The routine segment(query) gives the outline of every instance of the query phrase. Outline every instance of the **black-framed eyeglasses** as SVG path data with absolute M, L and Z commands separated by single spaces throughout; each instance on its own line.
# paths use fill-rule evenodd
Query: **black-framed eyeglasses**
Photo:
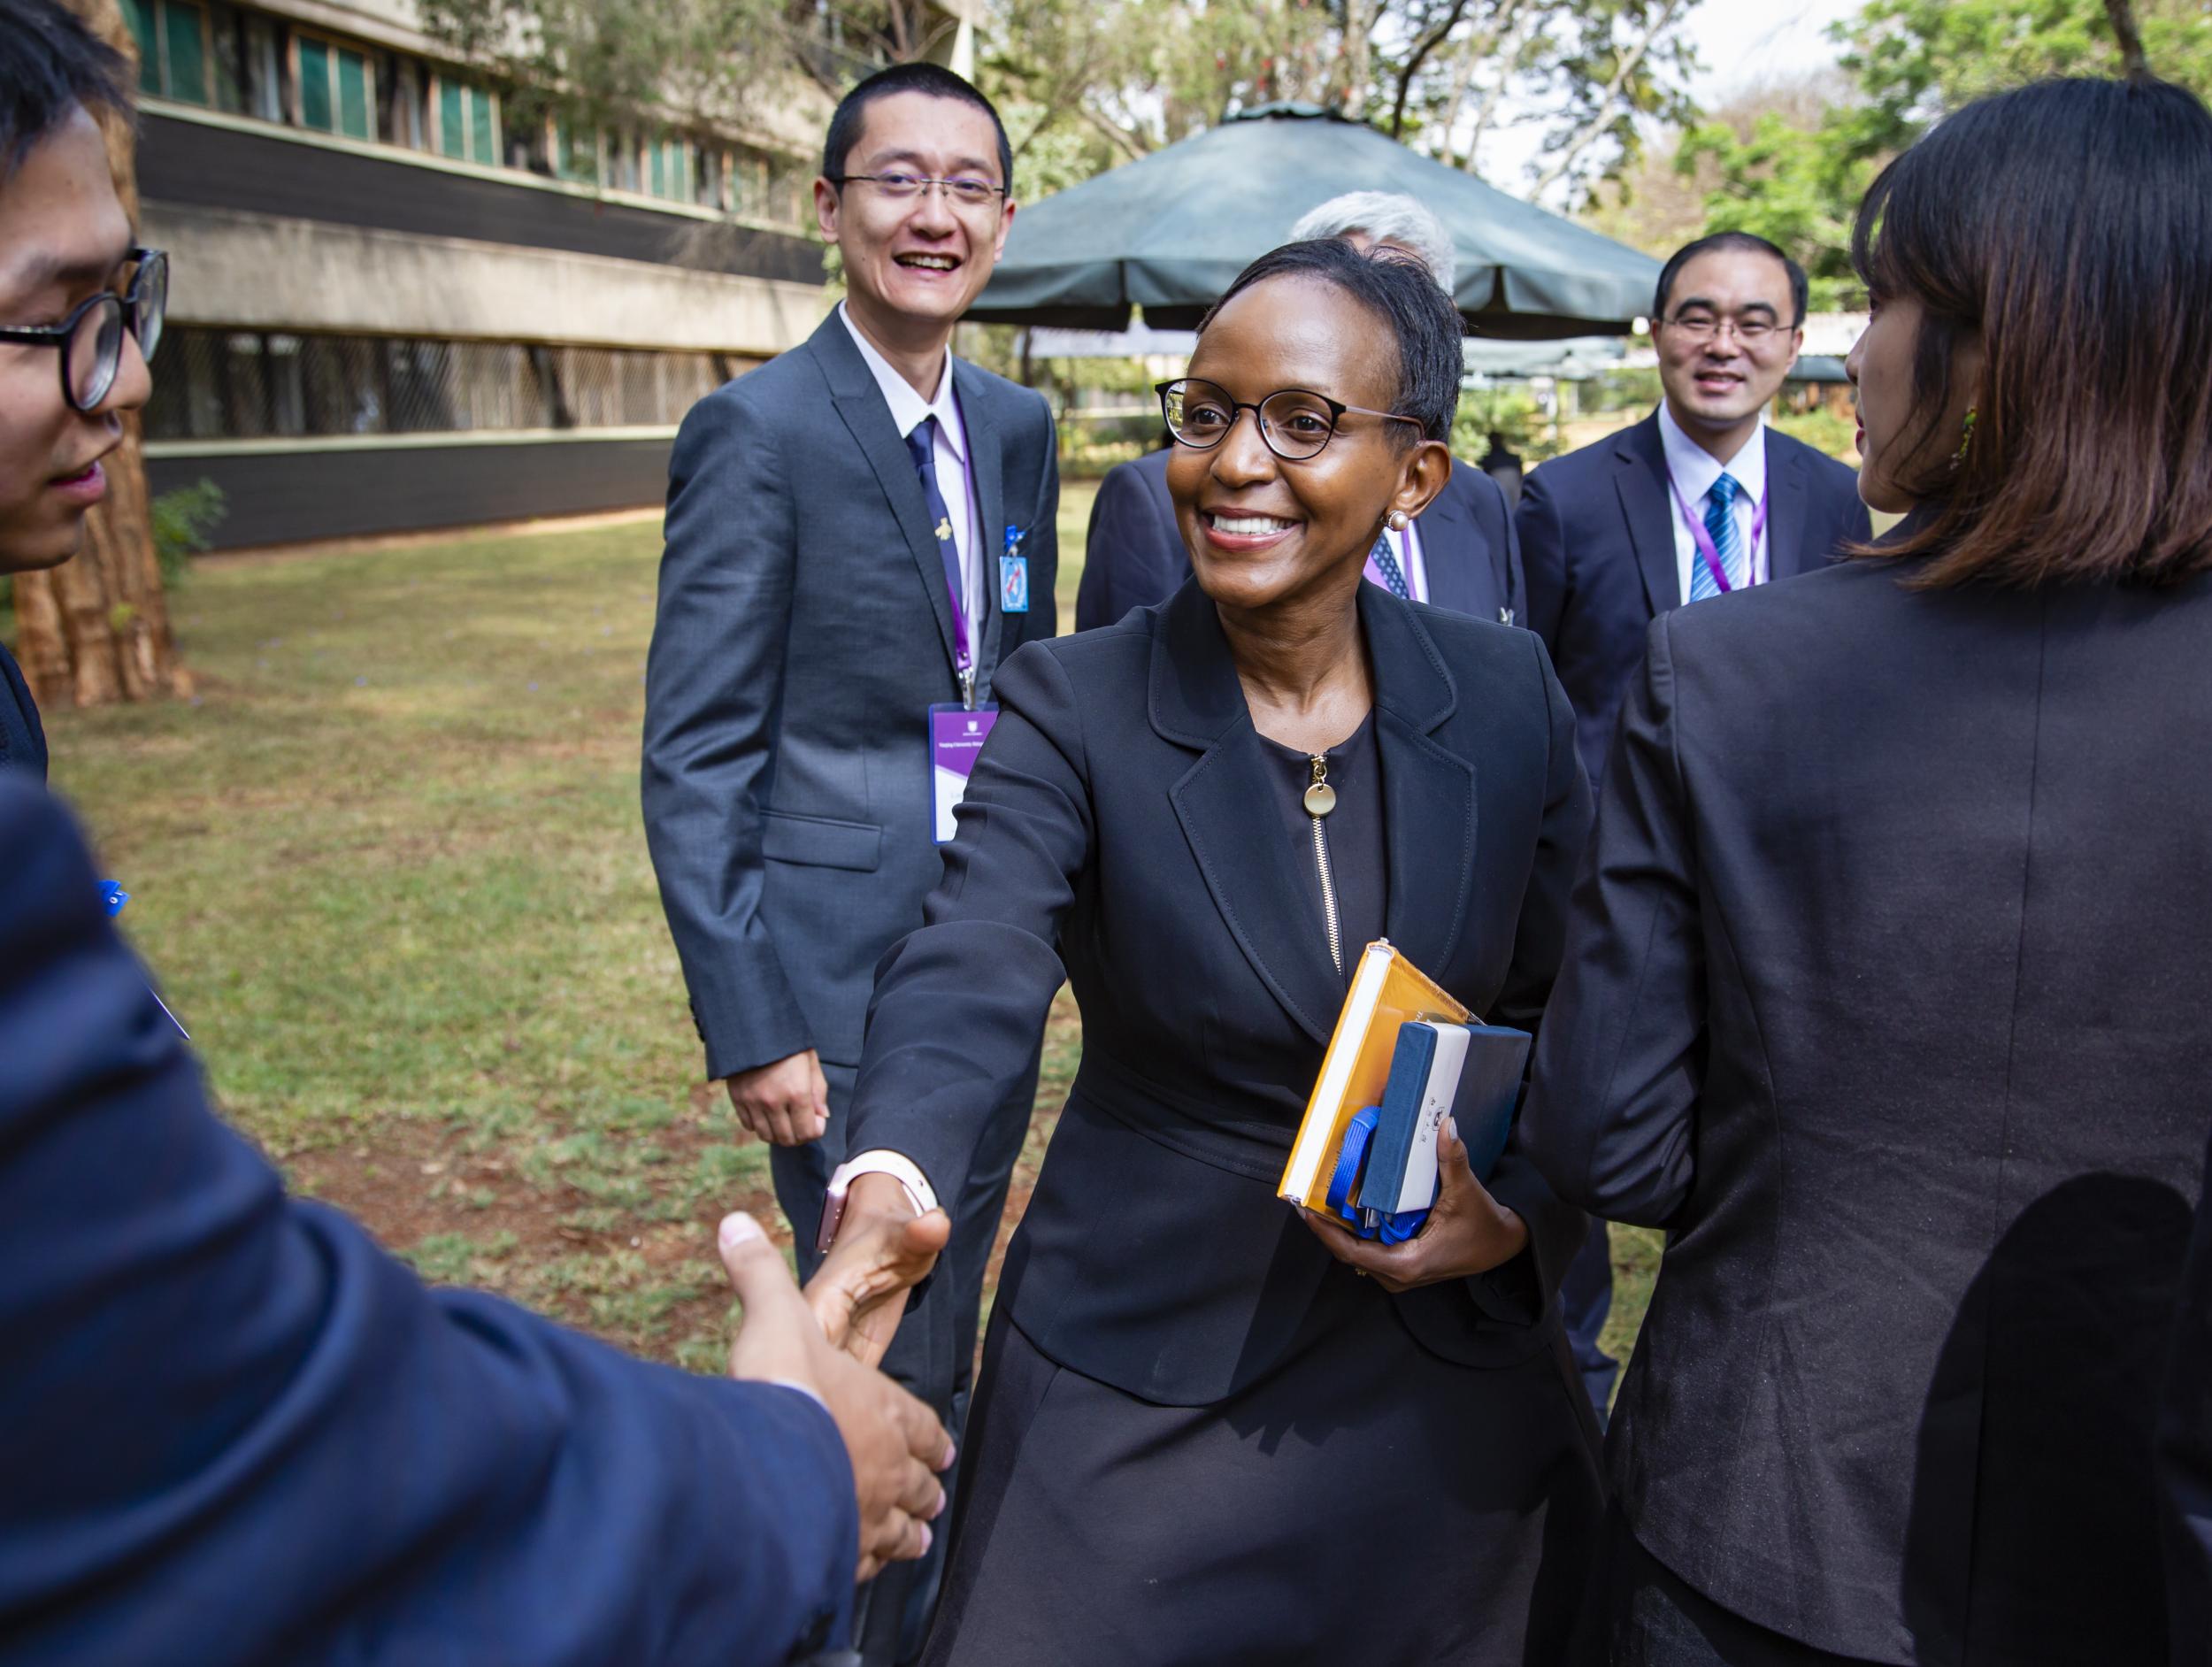
M 1686 310 L 1671 318 L 1663 318 L 1659 322 L 1678 331 L 1690 339 L 1701 342 L 1715 339 L 1724 327 L 1732 329 L 1736 341 L 1747 346 L 1760 346 L 1786 328 L 1778 319 L 1763 312 L 1746 315 L 1722 315 L 1701 308 Z
M 70 406 L 82 414 L 95 411 L 111 393 L 120 367 L 123 334 L 127 326 L 138 342 L 141 356 L 150 362 L 159 343 L 165 310 L 169 264 L 165 251 L 133 247 L 127 257 L 138 266 L 124 293 L 104 290 L 78 305 L 58 326 L 0 328 L 0 342 L 50 346 L 60 350 L 63 390 Z
M 850 174 L 827 177 L 838 187 L 855 182 L 872 183 L 883 196 L 893 200 L 911 200 L 934 186 L 953 202 L 964 207 L 979 208 L 991 204 L 995 199 L 1007 196 L 1007 188 L 974 177 L 942 179 L 895 172 L 875 174 Z
M 1213 449 L 1230 434 L 1240 411 L 1252 411 L 1263 442 L 1277 457 L 1287 461 L 1305 461 L 1317 455 L 1332 440 L 1347 413 L 1419 425 L 1419 419 L 1402 414 L 1348 405 L 1310 389 L 1281 388 L 1256 403 L 1234 401 L 1220 386 L 1201 379 L 1184 378 L 1156 384 L 1164 419 L 1171 436 L 1179 443 L 1196 449 Z

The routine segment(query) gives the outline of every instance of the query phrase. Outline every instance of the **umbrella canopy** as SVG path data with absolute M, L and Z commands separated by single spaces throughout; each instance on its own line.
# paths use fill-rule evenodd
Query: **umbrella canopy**
M 1292 224 L 1309 209 L 1341 193 L 1368 189 L 1405 193 L 1425 203 L 1451 233 L 1458 259 L 1456 303 L 1479 334 L 1526 340 L 1622 333 L 1649 307 L 1660 263 L 1403 147 L 1372 128 L 1310 105 L 1258 107 L 1200 134 L 1019 210 L 1002 258 L 968 317 L 977 321 L 1118 330 L 1138 305 L 1154 328 L 1188 329 L 1253 258 L 1286 241 Z

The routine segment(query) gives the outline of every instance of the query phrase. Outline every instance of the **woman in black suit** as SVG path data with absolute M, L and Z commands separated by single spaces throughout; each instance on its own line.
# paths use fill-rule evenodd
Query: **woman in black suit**
M 1649 1667 L 1940 1663 L 1948 1667 L 2145 1667 L 2167 1661 L 2151 1454 L 2162 1354 L 2212 1104 L 2212 119 L 2188 93 L 2146 80 L 2044 83 L 1948 117 L 1882 174 L 1860 212 L 1854 253 L 1874 315 L 1848 363 L 1860 393 L 1863 497 L 1906 521 L 1863 559 L 1662 617 L 1618 732 L 1522 1133 L 1560 1195 L 1606 1218 L 1665 1228 L 1665 1260 L 1611 1426 L 1617 1516 L 1603 1659 Z
M 1379 531 L 1418 512 L 1446 478 L 1463 334 L 1455 311 L 1420 266 L 1320 241 L 1282 248 L 1248 268 L 1204 326 L 1188 378 L 1163 393 L 1179 443 L 1169 479 L 1195 575 L 1173 599 L 1109 628 L 1031 646 L 1001 672 L 1002 715 L 975 770 L 927 919 L 879 968 L 849 1146 L 899 1154 L 908 1179 L 863 1173 L 812 1294 L 839 1313 L 912 1278 L 941 1232 L 914 1210 L 960 1184 L 978 1131 L 1028 1060 L 1064 969 L 1084 1012 L 1085 1057 L 1007 1264 L 993 1315 L 930 1663 L 1553 1663 L 1563 1646 L 1601 1515 L 1589 1417 L 1568 1365 L 1550 1294 L 1581 1224 L 1510 1150 L 1484 1187 L 1450 1145 L 1446 1193 L 1423 1236 L 1384 1256 L 1308 1225 L 1274 1191 L 1361 945 L 1386 934 L 1438 981 L 1497 1022 L 1534 1029 L 1548 995 L 1588 807 L 1567 703 L 1535 636 L 1397 600 L 1361 577 Z M 1313 814 L 1308 789 L 1325 776 L 1334 808 Z

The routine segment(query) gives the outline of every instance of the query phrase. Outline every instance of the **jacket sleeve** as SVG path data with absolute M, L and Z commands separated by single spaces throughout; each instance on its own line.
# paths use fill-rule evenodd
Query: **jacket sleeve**
M 1489 1016 L 1492 1021 L 1543 1035 L 1561 957 L 1570 894 L 1591 823 L 1590 795 L 1576 749 L 1573 714 L 1540 639 L 1525 636 L 1543 688 L 1548 724 L 1546 804 L 1516 933 L 1512 962 Z M 1476 1301 L 1492 1317 L 1532 1322 L 1555 1293 L 1586 1232 L 1583 1210 L 1560 1198 L 1525 1150 L 1519 1119 L 1486 1184 L 1494 1196 L 1520 1215 L 1529 1229 L 1535 1289 L 1530 1293 L 1509 1265 L 1471 1282 Z
M 1049 638 L 1058 634 L 1056 594 L 1057 567 L 1059 557 L 1057 520 L 1061 488 L 1057 457 L 1057 438 L 1048 401 L 1036 395 L 1042 414 L 1044 451 L 1041 497 L 1033 517 L 1031 619 L 1025 640 Z
M 761 914 L 764 814 L 773 780 L 796 561 L 795 508 L 775 435 L 728 387 L 693 407 L 674 445 L 657 618 L 648 663 L 641 779 L 642 818 L 661 895 L 706 1050 L 706 1075 L 717 1079 L 798 1053 L 815 1044 Z
M 2172 1663 L 2194 1666 L 2212 1659 L 2212 1196 L 2199 1203 L 2176 1302 L 2156 1448 Z M 2208 1174 L 2212 1174 L 2212 1152 L 2208 1152 Z
M 833 1423 L 794 1389 L 708 1379 L 637 1361 L 493 1297 L 425 1287 L 343 1215 L 288 1197 L 272 1168 L 210 1113 L 194 1063 L 104 915 L 87 853 L 56 802 L 29 787 L 0 787 L 0 1417 L 11 1457 L 0 1469 L 0 1626 L 12 1663 L 169 1661 L 219 1638 L 225 1660 L 524 1661 L 538 1663 L 779 1662 L 843 1634 L 857 1548 L 852 1476 Z
M 1559 646 L 1559 634 L 1570 589 L 1565 534 L 1561 511 L 1551 490 L 1555 473 L 1540 467 L 1528 474 L 1514 519 L 1519 549 L 1525 600 L 1520 623 L 1537 633 L 1555 657 Z
M 1705 964 L 1687 803 L 1676 750 L 1670 614 L 1652 622 L 1643 667 L 1630 686 L 1609 764 L 1589 857 L 1577 887 L 1564 960 L 1538 1046 L 1530 1100 L 1523 1123 L 1528 1150 L 1562 1196 L 1609 1220 L 1665 1226 L 1688 1196 L 1694 1178 L 1694 1127 L 1706 1045 Z
M 1133 464 L 1124 464 L 1107 472 L 1094 502 L 1086 542 L 1085 564 L 1078 591 L 1075 627 L 1079 632 L 1116 623 L 1133 609 L 1152 606 L 1166 600 L 1180 588 L 1188 572 L 1188 557 L 1178 534 L 1153 501 L 1142 472 Z
M 849 1150 L 895 1150 L 919 1164 L 940 1199 L 957 1198 L 971 1170 L 973 1148 L 992 1116 L 1026 1079 L 1050 1003 L 1064 979 L 1058 937 L 1090 854 L 1093 829 L 1079 703 L 1064 666 L 1049 650 L 1030 644 L 1006 663 L 995 688 L 1002 711 L 970 777 L 940 885 L 926 903 L 924 924 L 890 949 L 878 969 L 849 1128 Z

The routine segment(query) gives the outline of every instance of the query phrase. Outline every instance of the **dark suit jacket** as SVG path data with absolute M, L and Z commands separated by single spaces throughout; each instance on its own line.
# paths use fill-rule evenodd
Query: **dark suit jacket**
M 710 1379 L 642 1363 L 480 1293 L 428 1290 L 342 1214 L 288 1197 L 271 1166 L 211 1115 L 194 1061 L 105 918 L 84 847 L 57 803 L 17 775 L 0 775 L 0 1635 L 10 1663 L 772 1663 L 844 1630 L 857 1540 L 851 1473 L 833 1424 L 793 1390 Z
M 829 1063 L 856 1064 L 873 966 L 920 918 L 922 900 L 939 876 L 925 718 L 929 703 L 958 701 L 949 602 L 922 488 L 881 392 L 844 324 L 833 312 L 807 342 L 706 397 L 687 416 L 673 450 L 658 613 L 649 664 L 642 780 L 644 822 L 666 912 L 716 1079 L 813 1047 Z M 978 698 L 988 700 L 998 665 L 1018 645 L 1055 633 L 1057 480 L 1054 431 L 1041 396 L 959 362 L 954 380 L 973 454 L 988 612 L 979 625 Z M 997 562 L 1009 524 L 1026 531 L 1031 611 L 1007 616 L 998 609 Z
M 1005 714 L 981 754 L 926 926 L 901 942 L 879 973 L 850 1138 L 912 1156 L 941 1194 L 964 1176 L 976 1138 L 1027 1060 L 1065 970 L 1084 1014 L 1083 1062 L 1008 1261 L 999 1299 L 1034 1344 L 1060 1363 L 1157 1403 L 1206 1405 L 1255 1379 L 1292 1335 L 1331 1257 L 1274 1192 L 1346 988 L 1329 960 L 1314 876 L 1279 837 L 1279 780 L 1251 720 L 1213 605 L 1193 582 L 1164 606 L 1016 656 L 999 680 Z M 1533 635 L 1402 601 L 1362 584 L 1358 608 L 1373 659 L 1388 862 L 1387 936 L 1448 989 L 1497 1022 L 1533 1029 L 1547 1000 L 1588 806 L 1564 698 Z M 1547 1297 L 1583 1231 L 1579 1213 L 1561 1209 L 1511 1150 L 1492 1187 L 1530 1221 L 1539 1262 L 1396 1299 L 1416 1336 L 1445 1357 L 1478 1364 L 1521 1360 L 1547 1345 L 1558 1322 Z
M 1645 633 L 1654 616 L 1681 605 L 1674 530 L 1678 516 L 1671 497 L 1658 417 L 1654 415 L 1606 440 L 1545 463 L 1528 474 L 1516 517 L 1527 583 L 1526 624 L 1543 635 L 1575 711 L 1583 762 L 1594 787 L 1601 783 L 1621 699 L 1642 657 Z M 1825 566 L 1843 543 L 1870 538 L 1870 519 L 1851 469 L 1770 427 L 1767 430 L 1770 572 L 1776 580 Z
M 4 645 L 0 645 L 0 770 L 27 771 L 42 782 L 48 772 L 48 750 L 38 711 L 18 664 Z
M 1174 594 L 1192 571 L 1164 481 L 1171 450 L 1161 449 L 1111 469 L 1102 481 L 1092 511 L 1077 599 L 1075 629 L 1085 630 L 1114 623 L 1133 608 L 1153 606 Z M 1483 472 L 1456 462 L 1448 484 L 1417 522 L 1425 559 L 1431 605 L 1487 620 L 1525 623 L 1521 554 L 1502 490 Z
M 1766 1627 L 1852 1658 L 2028 1667 L 2156 1659 L 2164 1625 L 2150 1460 L 2160 1359 L 2203 1156 L 2212 1056 L 2212 777 L 2184 764 L 2212 727 L 2212 580 L 2171 590 L 1906 591 L 1891 565 L 1855 562 L 1662 616 L 1625 705 L 1523 1124 L 1527 1148 L 1563 1196 L 1604 1218 L 1665 1228 L 1665 1262 L 1613 1416 L 1610 1454 L 1620 1501 L 1645 1546 L 1699 1591 Z
M 2200 1200 L 2175 1312 L 2159 1433 L 2162 1511 L 2167 1554 L 2170 1660 L 2174 1667 L 2200 1667 L 2212 1658 L 2212 1200 Z

